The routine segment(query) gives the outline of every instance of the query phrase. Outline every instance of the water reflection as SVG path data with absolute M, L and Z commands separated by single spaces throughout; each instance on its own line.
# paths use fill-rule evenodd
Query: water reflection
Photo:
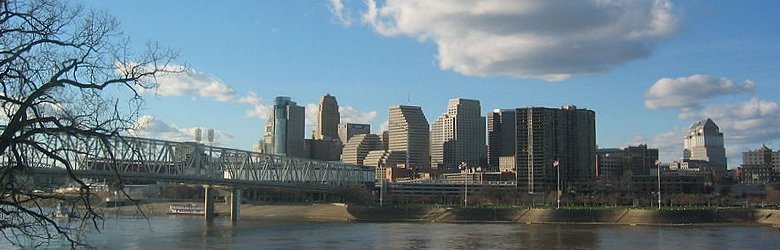
M 119 217 L 106 220 L 102 232 L 86 231 L 90 244 L 100 249 L 265 249 L 551 249 L 630 249 L 634 248 L 649 249 L 772 249 L 780 244 L 780 232 L 772 228 L 762 227 L 718 226 L 676 227 L 657 227 L 601 225 L 477 224 L 412 223 L 333 223 L 254 221 L 244 220 L 235 225 L 227 220 L 219 220 L 209 223 L 198 217 L 169 217 L 153 218 L 149 220 Z M 8 242 L 0 242 L 0 249 L 9 249 Z M 69 247 L 64 244 L 51 248 Z

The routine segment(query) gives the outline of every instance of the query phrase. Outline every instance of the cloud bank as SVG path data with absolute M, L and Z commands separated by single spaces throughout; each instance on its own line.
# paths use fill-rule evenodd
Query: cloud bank
M 437 59 L 441 69 L 454 71 L 471 76 L 506 76 L 528 78 L 539 78 L 551 81 L 566 79 L 574 75 L 600 73 L 631 61 L 648 57 L 659 42 L 674 32 L 678 18 L 670 1 L 666 0 L 645 1 L 617 0 L 550 1 L 546 0 L 519 1 L 513 0 L 469 0 L 447 1 L 412 0 L 403 1 L 391 0 L 380 3 L 374 0 L 366 0 L 364 6 L 349 6 L 340 0 L 333 0 L 329 2 L 334 16 L 344 24 L 349 26 L 356 18 L 379 34 L 385 36 L 404 36 L 435 43 L 438 49 Z M 359 19 L 351 13 L 360 13 Z
M 340 120 L 341 123 L 354 123 L 371 124 L 377 115 L 377 111 L 372 111 L 362 112 L 351 106 L 339 106 L 339 110 Z M 305 106 L 305 124 L 308 128 L 307 127 L 307 131 L 313 131 L 313 129 L 316 125 L 317 121 L 318 103 L 310 103 Z
M 692 109 L 701 107 L 702 102 L 714 97 L 728 95 L 733 95 L 752 92 L 756 85 L 751 80 L 745 80 L 743 84 L 736 84 L 733 80 L 723 77 L 720 78 L 697 74 L 686 77 L 670 78 L 665 77 L 660 79 L 653 84 L 646 93 L 646 97 L 645 106 L 651 109 Z
M 185 128 L 181 128 L 175 125 L 169 124 L 161 120 L 149 115 L 145 115 L 140 117 L 128 132 L 131 136 L 148 138 L 152 138 L 171 141 L 184 142 L 188 142 L 195 141 L 195 131 L 198 127 Z M 233 136 L 222 131 L 215 129 L 214 133 L 215 139 L 214 145 L 219 146 L 229 144 L 229 142 L 233 140 Z M 202 128 L 203 139 L 205 142 L 206 134 L 206 128 Z
M 741 163 L 741 152 L 753 149 L 762 144 L 780 140 L 780 111 L 780 103 L 755 97 L 738 100 L 722 100 L 718 97 L 746 95 L 752 93 L 757 86 L 753 81 L 745 80 L 741 85 L 726 77 L 714 77 L 703 75 L 693 75 L 686 77 L 670 78 L 666 77 L 660 79 L 647 90 L 646 94 L 645 107 L 652 109 L 670 109 L 679 111 L 678 119 L 687 121 L 691 123 L 709 118 L 715 122 L 723 133 L 730 166 L 734 167 Z M 687 128 L 677 128 L 657 135 L 651 140 L 650 145 L 658 147 L 665 158 L 678 159 L 682 157 L 682 138 L 687 132 Z
M 271 112 L 271 106 L 263 104 L 263 100 L 255 93 L 250 91 L 243 95 L 238 94 L 232 87 L 215 76 L 208 74 L 180 65 L 169 65 L 169 71 L 181 73 L 172 73 L 162 74 L 155 77 L 156 86 L 150 89 L 142 88 L 137 88 L 138 92 L 144 94 L 156 94 L 162 96 L 186 96 L 201 97 L 220 102 L 244 104 L 249 105 L 251 108 L 245 111 L 245 116 L 266 119 Z M 117 71 L 122 71 L 132 67 L 124 65 L 117 65 Z

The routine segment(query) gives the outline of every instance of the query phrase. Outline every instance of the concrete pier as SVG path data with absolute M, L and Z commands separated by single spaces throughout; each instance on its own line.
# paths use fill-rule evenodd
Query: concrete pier
M 237 188 L 232 188 L 231 190 L 230 203 L 230 218 L 233 223 L 237 222 L 239 218 L 240 214 L 241 196 L 241 189 Z
M 204 216 L 205 220 L 210 221 L 214 219 L 215 215 L 215 208 L 214 204 L 217 194 L 217 190 L 213 189 L 210 185 L 204 185 L 204 206 L 205 214 Z

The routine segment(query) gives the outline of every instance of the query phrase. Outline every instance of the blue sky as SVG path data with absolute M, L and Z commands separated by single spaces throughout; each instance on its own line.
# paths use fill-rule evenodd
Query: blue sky
M 681 158 L 684 130 L 699 118 L 711 117 L 724 131 L 731 168 L 741 163 L 740 152 L 766 144 L 771 147 L 780 147 L 780 99 L 773 93 L 780 93 L 780 1 L 501 1 L 365 1 L 361 0 L 303 1 L 82 1 L 85 6 L 107 12 L 121 21 L 123 32 L 140 51 L 148 41 L 156 41 L 181 53 L 176 63 L 190 68 L 186 75 L 162 78 L 158 91 L 145 92 L 147 104 L 139 123 L 144 129 L 140 135 L 175 140 L 192 140 L 193 127 L 215 128 L 219 145 L 249 150 L 261 138 L 268 109 L 274 96 L 289 96 L 300 104 L 312 107 L 325 92 L 337 96 L 344 121 L 371 123 L 375 133 L 387 121 L 387 107 L 408 102 L 422 107 L 430 123 L 446 110 L 447 99 L 463 97 L 481 100 L 483 114 L 495 108 L 513 108 L 534 106 L 555 107 L 571 104 L 596 111 L 598 146 L 619 147 L 641 143 L 660 148 L 663 162 Z

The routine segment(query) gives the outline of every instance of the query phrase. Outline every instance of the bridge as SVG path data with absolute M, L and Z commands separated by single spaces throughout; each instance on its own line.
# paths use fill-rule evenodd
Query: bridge
M 336 162 L 329 162 L 267 154 L 229 148 L 212 146 L 194 142 L 177 142 L 153 139 L 123 136 L 101 140 L 97 138 L 41 134 L 34 139 L 52 151 L 56 150 L 65 161 L 70 163 L 71 172 L 67 173 L 66 164 L 36 150 L 28 150 L 29 159 L 34 159 L 32 174 L 63 176 L 70 174 L 80 178 L 120 178 L 124 180 L 145 180 L 165 182 L 200 184 L 204 185 L 206 192 L 205 205 L 207 219 L 213 215 L 214 197 L 212 186 L 222 186 L 231 188 L 231 219 L 237 219 L 240 202 L 241 188 L 275 188 L 336 194 L 349 187 L 373 185 L 375 177 L 373 170 L 366 167 Z M 0 162 L 8 164 L 12 161 L 10 156 L 3 156 Z

